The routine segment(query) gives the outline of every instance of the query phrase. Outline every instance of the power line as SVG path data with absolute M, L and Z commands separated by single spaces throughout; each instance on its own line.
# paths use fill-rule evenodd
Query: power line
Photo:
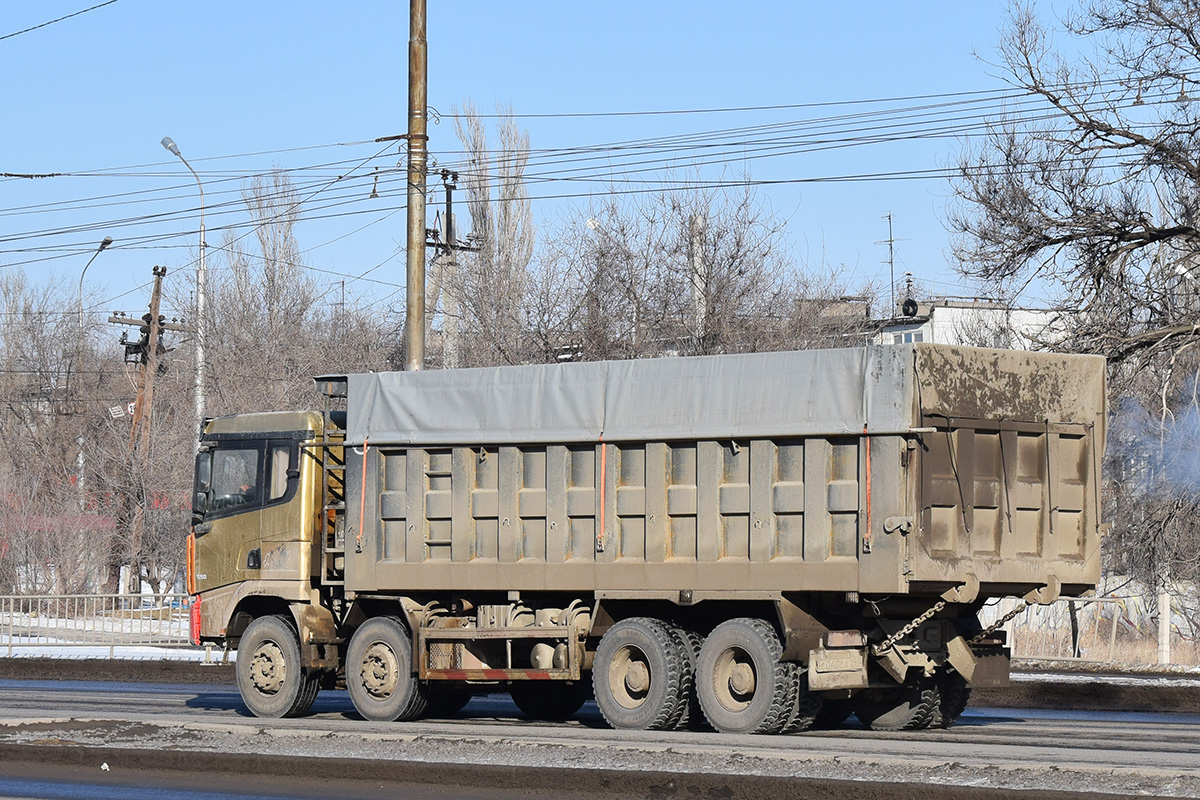
M 115 3 L 119 0 L 106 0 L 106 1 L 67 15 L 21 30 L 1 36 L 0 41 L 12 38 L 16 36 L 31 32 L 48 26 L 80 15 Z

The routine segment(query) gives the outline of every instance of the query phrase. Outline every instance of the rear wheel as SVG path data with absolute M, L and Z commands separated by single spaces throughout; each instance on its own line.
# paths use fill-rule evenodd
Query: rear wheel
M 593 684 L 596 702 L 602 714 L 611 726 L 618 729 L 649 730 L 665 730 L 677 724 L 686 700 L 682 679 L 685 659 L 681 644 L 668 625 L 652 618 L 630 618 L 616 624 L 606 632 L 600 642 L 593 664 Z
M 696 668 L 696 689 L 700 705 L 708 722 L 718 731 L 730 733 L 778 733 L 788 723 L 795 706 L 799 684 L 796 664 L 781 661 L 783 648 L 773 626 L 761 619 L 737 618 L 718 625 L 705 639 Z
M 873 730 L 886 731 L 913 730 L 929 727 L 939 706 L 940 698 L 937 679 L 919 674 L 916 678 L 910 676 L 903 686 L 881 689 L 866 689 L 853 697 L 854 712 L 862 723 Z
M 570 718 L 581 708 L 588 698 L 590 692 L 586 682 L 572 683 L 541 681 L 525 681 L 520 683 L 513 683 L 510 689 L 511 698 L 523 714 L 530 719 L 542 721 L 561 721 Z
M 819 729 L 829 729 L 836 728 L 846 721 L 853 712 L 852 701 L 848 698 L 831 699 L 827 698 L 822 701 L 821 709 L 817 714 L 812 727 Z
M 463 709 L 472 698 L 471 692 L 457 687 L 442 687 L 435 684 L 429 690 L 427 700 L 427 716 L 442 717 L 453 716 Z
M 956 722 L 962 714 L 969 702 L 971 690 L 966 681 L 959 673 L 947 671 L 938 673 L 939 685 L 939 702 L 931 723 L 931 727 L 948 728 Z
M 808 686 L 807 673 L 796 671 L 796 679 L 795 700 L 788 718 L 780 732 L 785 734 L 805 731 L 815 726 L 823 707 L 823 699 L 819 694 L 809 691 Z
M 365 719 L 377 721 L 410 720 L 420 717 L 428 707 L 429 690 L 416 678 L 412 663 L 412 644 L 405 626 L 396 617 L 378 617 L 367 621 L 354 632 L 347 651 L 346 668 L 346 684 L 354 706 Z
M 319 690 L 320 673 L 308 672 L 301 667 L 298 634 L 286 618 L 280 615 L 259 617 L 249 625 L 239 641 L 236 675 L 239 692 L 250 711 L 256 716 L 266 718 L 295 717 L 308 712 Z

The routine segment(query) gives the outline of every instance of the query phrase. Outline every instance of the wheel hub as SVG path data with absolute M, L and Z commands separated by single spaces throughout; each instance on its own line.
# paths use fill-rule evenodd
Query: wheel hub
M 732 667 L 729 682 L 732 692 L 738 695 L 745 695 L 752 694 L 756 687 L 756 681 L 753 669 L 750 664 L 742 663 L 737 663 Z
M 363 686 L 372 696 L 383 698 L 390 697 L 396 690 L 399 680 L 399 663 L 394 651 L 384 643 L 375 642 L 364 652 L 361 668 L 361 677 Z
M 286 677 L 286 664 L 282 650 L 274 641 L 263 641 L 251 656 L 250 674 L 253 685 L 256 690 L 264 694 L 275 694 L 281 689 Z
M 620 648 L 614 655 L 609 670 L 609 686 L 615 700 L 625 708 L 634 709 L 643 704 L 650 689 L 652 678 L 646 655 L 640 648 L 631 645 Z
M 628 690 L 633 693 L 643 693 L 649 689 L 650 679 L 649 671 L 644 663 L 640 662 L 634 662 L 629 665 L 625 675 L 625 684 Z

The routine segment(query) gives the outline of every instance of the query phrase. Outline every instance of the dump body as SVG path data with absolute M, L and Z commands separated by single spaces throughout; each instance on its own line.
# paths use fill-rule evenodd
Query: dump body
M 358 446 L 348 460 L 348 529 L 356 533 L 346 561 L 347 591 L 466 589 L 594 592 L 598 597 L 725 598 L 783 592 L 941 593 L 950 587 L 978 580 L 982 596 L 1020 594 L 1055 580 L 1075 594 L 1093 587 L 1098 578 L 1098 474 L 1104 431 L 1104 366 L 1103 359 L 916 344 L 863 349 L 349 376 L 348 442 Z

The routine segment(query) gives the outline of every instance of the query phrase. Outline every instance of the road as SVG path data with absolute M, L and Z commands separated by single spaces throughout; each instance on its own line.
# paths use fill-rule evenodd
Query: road
M 216 686 L 70 681 L 0 680 L 0 797 L 167 797 L 166 786 L 181 800 L 220 797 L 386 797 L 402 798 L 549 797 L 758 798 L 892 797 L 1055 798 L 1094 796 L 1200 797 L 1200 714 L 1044 711 L 972 708 L 952 730 L 889 734 L 869 732 L 850 722 L 836 730 L 787 736 L 729 736 L 703 732 L 618 732 L 607 729 L 591 704 L 568 724 L 526 722 L 504 696 L 478 697 L 453 718 L 406 723 L 370 723 L 357 718 L 345 692 L 322 692 L 311 716 L 293 720 L 261 720 L 247 716 L 233 688 Z

